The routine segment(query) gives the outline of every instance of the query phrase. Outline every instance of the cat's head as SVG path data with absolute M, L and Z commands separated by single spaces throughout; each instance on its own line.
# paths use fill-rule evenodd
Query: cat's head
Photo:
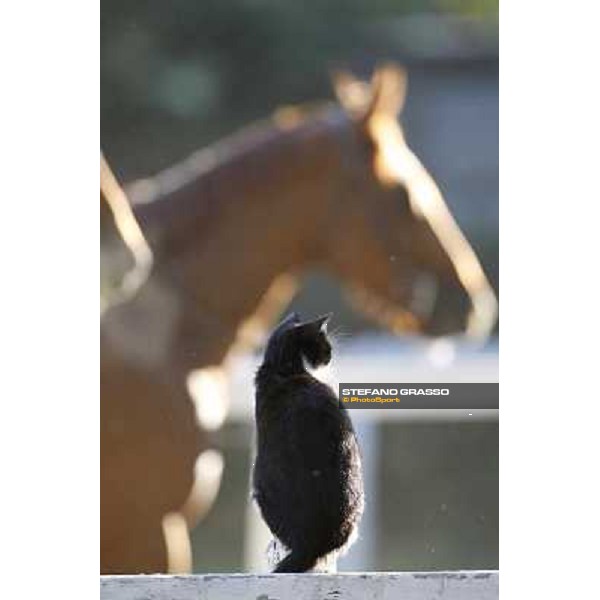
M 302 322 L 298 314 L 294 312 L 287 316 L 276 328 L 271 335 L 267 344 L 264 362 L 272 365 L 295 370 L 296 367 L 302 367 L 302 359 L 306 360 L 311 367 L 315 368 L 326 365 L 331 361 L 332 347 L 327 335 L 327 323 L 332 314 L 328 314 L 311 321 Z

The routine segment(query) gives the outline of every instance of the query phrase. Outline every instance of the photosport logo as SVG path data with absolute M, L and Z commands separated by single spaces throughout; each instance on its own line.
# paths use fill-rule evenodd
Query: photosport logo
M 343 383 L 339 383 L 339 399 L 348 409 L 361 408 L 425 409 L 499 409 L 499 383 L 493 383 Z

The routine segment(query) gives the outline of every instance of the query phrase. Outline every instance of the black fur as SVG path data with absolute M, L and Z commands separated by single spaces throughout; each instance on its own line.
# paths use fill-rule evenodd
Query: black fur
M 303 572 L 311 569 L 320 558 L 345 545 L 357 525 L 363 511 L 363 486 L 359 450 L 349 415 L 330 388 L 310 375 L 305 369 L 304 360 L 314 367 L 330 363 L 332 350 L 324 328 L 328 316 L 302 324 L 297 315 L 292 314 L 278 326 L 269 339 L 263 362 L 256 375 L 257 456 L 253 474 L 254 495 L 264 519 L 272 532 L 291 552 L 277 566 L 274 572 Z

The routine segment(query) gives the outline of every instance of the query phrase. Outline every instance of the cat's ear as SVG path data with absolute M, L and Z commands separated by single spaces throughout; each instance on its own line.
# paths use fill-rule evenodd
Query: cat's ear
M 300 317 L 298 313 L 294 311 L 295 312 L 292 312 L 287 316 L 285 318 L 282 322 L 281 325 L 292 325 L 290 324 L 296 325 L 300 323 Z
M 282 332 L 295 327 L 300 324 L 300 318 L 297 312 L 292 312 L 283 319 L 276 327 L 271 335 Z
M 328 314 L 321 316 L 314 320 L 299 324 L 297 327 L 307 328 L 307 330 L 320 331 L 326 332 L 327 324 L 333 313 L 328 313 Z
M 314 322 L 319 328 L 319 330 L 324 331 L 328 330 L 327 329 L 327 325 L 329 321 L 333 314 L 334 313 L 328 313 L 316 319 Z

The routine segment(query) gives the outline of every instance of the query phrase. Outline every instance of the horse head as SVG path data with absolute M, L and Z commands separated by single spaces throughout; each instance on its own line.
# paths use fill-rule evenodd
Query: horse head
M 351 283 L 361 307 L 395 332 L 411 331 L 434 335 L 464 332 L 473 338 L 485 338 L 497 321 L 497 300 L 478 259 L 449 210 L 437 185 L 407 144 L 398 116 L 403 107 L 406 90 L 406 73 L 396 65 L 387 65 L 376 70 L 370 83 L 360 81 L 348 73 L 339 73 L 333 78 L 337 96 L 353 124 L 346 146 L 345 167 L 347 184 L 340 195 L 340 204 L 330 238 L 333 269 L 345 280 Z

